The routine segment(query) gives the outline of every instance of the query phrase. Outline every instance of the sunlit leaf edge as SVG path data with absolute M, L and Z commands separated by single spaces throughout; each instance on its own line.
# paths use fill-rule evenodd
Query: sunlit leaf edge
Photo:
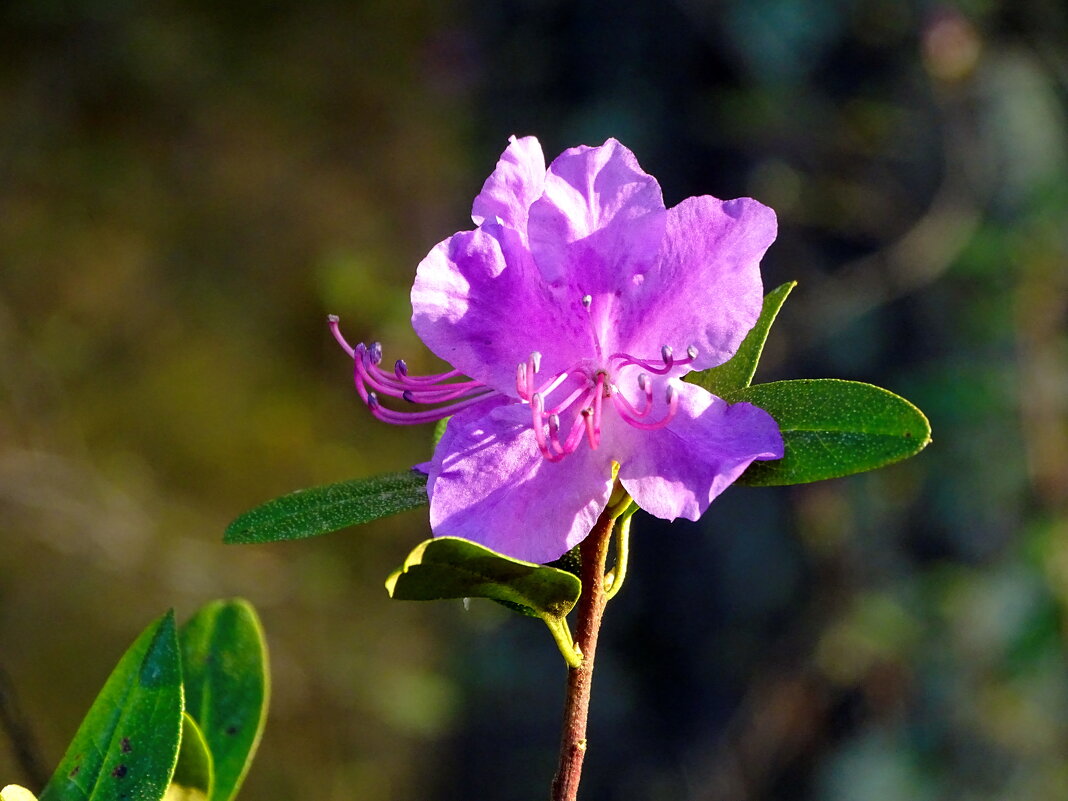
M 170 784 L 164 797 L 164 801 L 169 801 L 170 797 L 177 795 L 175 788 L 182 788 L 182 798 L 194 797 L 206 799 L 212 798 L 214 783 L 214 770 L 213 755 L 202 730 L 188 712 L 182 712 L 182 736 L 175 768 Z M 198 783 L 191 783 L 188 779 L 196 777 L 195 771 L 202 766 L 207 775 L 203 777 L 205 786 L 201 787 Z M 197 765 L 193 760 L 200 760 L 201 764 Z
M 573 609 L 581 593 L 581 581 L 573 574 L 565 570 L 507 557 L 477 543 L 457 537 L 437 537 L 422 542 L 411 551 L 401 568 L 396 569 L 386 580 L 385 585 L 390 596 L 399 600 L 442 600 L 466 597 L 482 597 L 500 602 L 517 612 L 546 620 L 563 618 Z M 452 544 L 459 544 L 479 554 L 479 558 L 507 564 L 511 569 L 526 568 L 532 574 L 551 579 L 560 589 L 566 588 L 552 604 L 543 604 L 513 589 L 499 593 L 476 592 L 454 593 L 421 593 L 411 596 L 402 595 L 405 577 L 412 575 L 412 569 L 429 566 L 446 568 L 473 577 L 480 583 L 492 586 L 507 586 L 492 576 L 477 572 L 463 563 L 427 559 L 427 555 L 436 556 L 435 552 L 447 549 Z

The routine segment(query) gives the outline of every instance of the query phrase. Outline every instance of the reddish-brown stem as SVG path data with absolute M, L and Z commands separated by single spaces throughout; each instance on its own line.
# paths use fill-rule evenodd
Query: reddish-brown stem
M 580 545 L 582 592 L 577 605 L 577 612 L 575 644 L 583 656 L 581 665 L 568 669 L 566 697 L 558 770 L 552 785 L 551 801 L 576 801 L 587 742 L 586 733 L 594 660 L 600 624 L 606 601 L 604 582 L 605 564 L 614 525 L 619 511 L 610 507 L 601 516 L 593 530 Z

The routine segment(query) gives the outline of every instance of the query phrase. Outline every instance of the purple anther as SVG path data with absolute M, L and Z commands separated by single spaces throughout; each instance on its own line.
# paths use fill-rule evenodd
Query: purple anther
M 401 397 L 406 401 L 413 404 L 416 402 L 414 394 L 411 390 L 403 390 Z
M 395 362 L 394 371 L 395 375 L 400 379 L 407 377 L 408 373 L 408 368 L 405 361 L 403 359 L 399 359 Z
M 383 356 L 382 346 L 381 343 L 376 341 L 377 342 L 372 342 L 368 349 L 368 353 L 372 364 L 377 365 L 381 363 Z
M 699 354 L 698 348 L 694 345 L 690 345 L 687 349 L 687 354 L 688 358 L 692 361 L 696 359 Z

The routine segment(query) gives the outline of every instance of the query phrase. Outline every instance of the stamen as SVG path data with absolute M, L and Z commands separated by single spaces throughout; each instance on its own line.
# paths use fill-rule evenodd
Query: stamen
M 436 403 L 456 399 L 485 388 L 480 382 L 474 381 L 457 382 L 435 386 L 424 382 L 399 381 L 370 362 L 371 357 L 367 348 L 361 344 L 357 349 L 357 370 L 362 380 L 379 393 L 387 396 L 408 399 L 405 393 L 410 393 L 414 402 L 427 403 Z
M 613 400 L 622 419 L 631 426 L 643 430 L 654 430 L 665 427 L 672 421 L 677 413 L 679 402 L 679 395 L 675 388 L 669 385 L 666 392 L 667 412 L 661 420 L 651 423 L 642 422 L 634 417 L 629 411 L 634 408 L 619 394 L 613 396 Z
M 547 445 L 545 432 L 543 426 L 544 403 L 542 397 L 536 393 L 531 396 L 530 404 L 532 416 L 532 426 L 538 448 L 544 457 L 550 461 L 557 461 L 563 456 L 560 454 L 554 454 Z
M 586 411 L 586 407 L 583 407 L 576 415 L 573 421 L 567 438 L 562 446 L 562 454 L 567 455 L 573 453 L 578 447 L 582 440 L 583 436 L 586 432 L 586 426 L 581 424 L 580 421 Z
M 556 389 L 571 373 L 582 372 L 574 368 L 559 373 L 536 389 L 534 383 L 534 376 L 540 369 L 541 353 L 534 351 L 526 362 L 517 365 L 516 382 L 517 394 L 521 400 L 529 401 L 535 393 L 541 394 L 543 398 Z
M 644 405 L 640 410 L 634 407 L 624 396 L 620 395 L 619 400 L 625 407 L 629 415 L 638 418 L 644 417 L 651 411 L 653 403 L 653 389 L 652 382 L 648 374 L 643 373 L 639 374 L 637 382 L 640 390 L 644 393 Z
M 695 345 L 687 346 L 686 359 L 674 359 L 673 350 L 668 344 L 661 347 L 661 360 L 662 366 L 650 361 L 638 358 L 624 352 L 614 353 L 608 361 L 619 360 L 621 367 L 630 364 L 642 367 L 652 373 L 664 375 L 670 372 L 673 368 L 690 364 L 697 358 L 699 352 Z
M 559 373 L 552 379 L 544 384 L 538 391 L 541 395 L 546 396 L 560 386 L 567 377 L 573 372 L 581 372 L 579 371 L 570 370 Z
M 551 445 L 557 453 L 563 454 L 563 448 L 559 440 L 559 433 L 560 419 L 558 414 L 553 414 L 548 416 L 549 435 Z
M 569 407 L 581 396 L 589 392 L 589 386 L 581 386 L 575 390 L 563 401 L 554 406 L 548 413 L 558 413 Z
M 582 304 L 586 310 L 589 310 L 592 304 L 592 296 L 588 294 L 582 297 Z
M 327 319 L 331 332 L 335 339 L 345 352 L 353 359 L 355 352 L 341 333 L 339 327 L 339 317 L 333 314 L 329 314 Z
M 603 389 L 606 381 L 606 374 L 600 371 L 594 390 L 593 407 L 591 411 L 592 418 L 591 425 L 592 425 L 590 443 L 593 450 L 598 448 L 601 432 L 601 414 L 604 395 Z
M 523 400 L 530 400 L 530 395 L 528 394 L 527 369 L 527 365 L 525 361 L 517 365 L 516 386 L 518 396 Z
M 438 421 L 493 396 L 494 393 L 490 392 L 452 405 L 422 412 L 398 412 L 387 409 L 379 404 L 376 397 L 374 408 L 369 407 L 376 418 L 385 422 L 398 425 L 414 425 Z
M 528 398 L 533 396 L 535 392 L 534 379 L 540 365 L 541 354 L 536 351 L 530 354 L 526 363 L 525 376 L 526 385 L 525 388 L 525 394 Z
M 498 394 L 479 382 L 471 379 L 449 383 L 443 383 L 462 374 L 455 369 L 433 376 L 408 376 L 406 364 L 401 360 L 397 361 L 391 374 L 379 366 L 382 360 L 382 346 L 376 342 L 368 346 L 362 343 L 351 349 L 338 330 L 336 316 L 330 316 L 329 321 L 337 341 L 354 359 L 354 381 L 358 394 L 375 417 L 385 422 L 408 425 L 436 421 Z M 446 405 L 420 412 L 399 412 L 383 407 L 379 395 L 402 399 L 411 404 L 436 404 L 455 401 Z
M 590 407 L 582 409 L 581 414 L 585 428 L 585 432 L 591 449 L 597 449 L 597 434 L 594 423 L 594 409 Z

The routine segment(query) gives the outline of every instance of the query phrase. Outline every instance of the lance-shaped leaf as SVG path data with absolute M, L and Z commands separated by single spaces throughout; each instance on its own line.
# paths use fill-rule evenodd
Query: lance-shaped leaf
M 246 600 L 214 601 L 204 606 L 183 626 L 180 632 L 187 710 L 199 727 L 213 759 L 214 779 L 210 801 L 229 801 L 237 792 L 247 772 L 264 727 L 269 690 L 267 654 L 261 627 L 255 611 Z
M 759 486 L 799 484 L 843 476 L 874 469 L 909 457 L 919 452 L 930 442 L 930 425 L 923 413 L 908 401 L 886 390 L 864 383 L 832 379 L 783 381 L 756 385 L 724 394 L 729 402 L 747 401 L 768 412 L 780 426 L 785 446 L 785 456 L 779 461 L 754 462 L 742 475 L 738 483 Z
M 688 374 L 684 380 L 702 387 L 717 396 L 724 397 L 725 393 L 749 386 L 755 373 L 770 330 L 783 304 L 797 282 L 793 281 L 781 285 L 767 294 L 764 299 L 761 313 L 756 323 L 746 336 L 733 357 L 721 365 L 702 371 Z
M 182 724 L 182 694 L 180 661 L 173 613 L 169 612 L 145 629 L 120 660 L 84 719 L 59 766 L 41 795 L 41 801 L 123 801 L 127 799 L 159 801 L 168 785 L 177 760 Z
M 176 767 L 171 782 L 162 801 L 211 801 L 214 778 L 213 761 L 209 746 L 202 732 L 187 712 L 183 717 L 182 738 Z
M 403 471 L 297 491 L 270 501 L 241 515 L 229 525 L 224 535 L 226 543 L 262 543 L 303 538 L 331 532 L 415 508 L 427 503 L 426 476 L 416 471 Z
M 581 657 L 576 654 L 565 617 L 575 605 L 581 593 L 581 582 L 575 575 L 560 569 L 509 558 L 471 541 L 453 537 L 439 537 L 422 542 L 409 554 L 403 566 L 387 578 L 386 587 L 392 598 L 403 600 L 436 600 L 480 597 L 495 600 L 522 614 L 542 619 L 549 628 L 568 664 L 577 664 Z

